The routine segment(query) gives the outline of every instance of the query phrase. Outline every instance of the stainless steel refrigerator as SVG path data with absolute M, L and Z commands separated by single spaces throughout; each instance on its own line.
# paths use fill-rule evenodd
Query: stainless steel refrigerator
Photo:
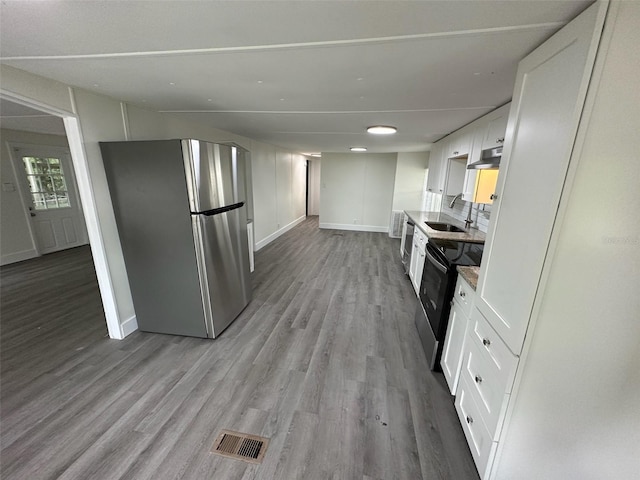
M 249 263 L 244 165 L 247 152 L 236 146 L 188 140 L 105 142 L 100 144 L 139 329 L 143 331 L 189 336 L 215 338 L 236 318 L 251 300 L 252 292 Z

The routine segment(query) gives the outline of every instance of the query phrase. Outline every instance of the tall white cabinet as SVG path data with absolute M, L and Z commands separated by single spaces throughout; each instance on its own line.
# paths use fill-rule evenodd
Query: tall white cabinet
M 598 2 L 590 7 L 523 60 L 519 66 L 508 122 L 492 217 L 487 236 L 475 299 L 465 342 L 462 367 L 456 399 L 456 408 L 482 480 L 531 479 L 598 478 L 577 474 L 573 476 L 543 465 L 546 459 L 531 460 L 526 449 L 513 449 L 514 432 L 518 431 L 520 447 L 527 444 L 518 428 L 528 428 L 532 434 L 539 428 L 547 429 L 549 446 L 554 443 L 553 426 L 544 424 L 545 417 L 536 417 L 535 410 L 522 417 L 521 406 L 527 401 L 517 390 L 520 382 L 537 381 L 545 371 L 532 372 L 538 356 L 548 354 L 544 350 L 536 351 L 533 360 L 523 352 L 526 337 L 534 334 L 530 322 L 542 294 L 543 272 L 548 264 L 553 233 L 561 222 L 559 211 L 563 195 L 567 194 L 566 182 L 581 117 L 608 6 L 606 2 Z M 567 335 L 562 324 L 556 326 L 559 335 Z M 555 393 L 551 390 L 545 393 L 550 399 Z M 562 369 L 566 366 L 559 364 L 551 368 Z M 577 465 L 583 459 L 571 459 Z M 558 342 L 554 348 L 563 348 Z
M 577 18 L 520 62 L 497 185 L 498 198 L 494 203 L 477 291 L 476 306 L 516 356 L 521 351 L 563 189 L 570 157 L 595 57 L 603 21 L 603 8 L 596 4 Z

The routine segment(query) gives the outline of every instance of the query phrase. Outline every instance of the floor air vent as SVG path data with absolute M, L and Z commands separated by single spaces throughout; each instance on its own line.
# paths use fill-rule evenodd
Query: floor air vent
M 257 464 L 262 463 L 270 439 L 253 435 L 235 432 L 227 430 L 222 430 L 218 436 L 213 446 L 212 453 Z

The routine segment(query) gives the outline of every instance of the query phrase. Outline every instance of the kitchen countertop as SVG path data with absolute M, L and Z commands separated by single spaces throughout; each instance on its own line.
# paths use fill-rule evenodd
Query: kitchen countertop
M 475 291 L 477 287 L 478 277 L 479 272 L 481 267 L 473 266 L 457 266 L 457 271 L 463 278 L 473 289 Z
M 465 224 L 448 215 L 440 212 L 418 211 L 409 211 L 405 210 L 405 212 L 421 231 L 430 238 L 469 242 L 472 243 L 485 243 L 485 233 L 473 228 L 463 232 L 448 232 L 435 230 L 427 226 L 425 222 L 437 222 L 448 223 L 463 229 Z

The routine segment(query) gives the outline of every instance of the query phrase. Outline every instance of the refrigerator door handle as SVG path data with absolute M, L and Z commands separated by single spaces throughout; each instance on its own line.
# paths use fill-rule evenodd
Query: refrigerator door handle
M 191 212 L 192 216 L 193 215 L 201 214 L 207 216 L 212 216 L 218 214 L 223 213 L 240 208 L 244 206 L 245 202 L 241 202 L 230 205 L 213 209 L 196 212 Z

